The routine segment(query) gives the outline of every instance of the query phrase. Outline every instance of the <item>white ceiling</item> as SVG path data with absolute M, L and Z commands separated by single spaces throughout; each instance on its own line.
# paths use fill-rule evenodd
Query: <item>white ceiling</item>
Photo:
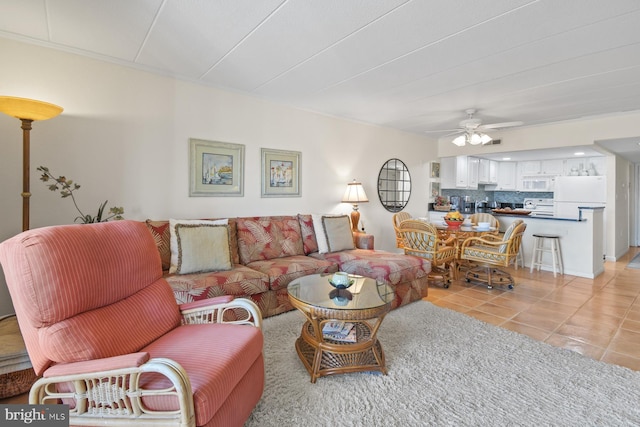
M 640 1 L 636 0 L 321 0 L 0 0 L 0 36 L 68 51 L 190 81 L 245 93 L 294 107 L 417 133 L 457 127 L 467 108 L 476 108 L 483 123 L 519 121 L 532 125 L 640 110 Z M 625 155 L 640 158 L 640 146 L 630 139 L 633 150 Z M 447 132 L 428 134 L 437 137 Z

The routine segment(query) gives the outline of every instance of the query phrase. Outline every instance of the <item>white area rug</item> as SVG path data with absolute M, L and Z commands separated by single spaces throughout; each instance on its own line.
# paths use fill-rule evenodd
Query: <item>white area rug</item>
M 378 333 L 387 358 L 388 376 L 377 373 L 356 373 L 323 377 L 312 383 L 294 348 L 304 317 L 296 310 L 264 320 L 265 341 L 266 385 L 262 399 L 247 422 L 246 427 L 285 426 L 525 426 L 640 426 L 640 372 L 590 359 L 572 351 L 556 348 L 521 335 L 477 320 L 421 300 L 388 313 Z
M 640 253 L 639 253 L 634 256 L 634 257 L 627 265 L 628 268 L 639 269 L 640 269 Z

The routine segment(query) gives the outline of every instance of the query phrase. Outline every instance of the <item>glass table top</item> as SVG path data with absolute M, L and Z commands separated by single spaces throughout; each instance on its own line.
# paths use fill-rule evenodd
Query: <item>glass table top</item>
M 349 279 L 354 282 L 347 289 L 338 289 L 330 283 L 333 273 L 306 276 L 293 280 L 288 286 L 288 293 L 291 297 L 309 305 L 331 309 L 360 310 L 376 308 L 392 302 L 395 296 L 392 288 L 384 282 L 356 275 L 349 275 Z

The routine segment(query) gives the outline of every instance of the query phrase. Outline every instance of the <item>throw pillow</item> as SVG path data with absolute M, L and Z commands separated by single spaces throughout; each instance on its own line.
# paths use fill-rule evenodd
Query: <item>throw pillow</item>
M 227 219 L 213 221 L 199 220 L 180 220 L 170 219 L 170 234 L 171 262 L 170 273 L 185 274 L 193 272 L 221 270 L 229 270 L 232 266 L 230 257 L 228 223 Z
M 322 254 L 347 249 L 353 249 L 354 247 L 349 217 L 345 215 L 328 215 L 312 214 L 312 219 L 319 253 Z M 325 218 L 327 221 L 330 229 L 328 234 L 325 228 Z M 344 232 L 345 219 L 348 231 Z M 331 237 L 331 247 L 329 241 L 329 237 Z M 350 246 L 347 241 L 350 240 Z M 334 218 L 336 222 L 334 224 Z
M 323 215 L 319 214 L 312 214 L 312 220 L 318 248 L 318 253 L 323 254 L 329 252 L 328 245 L 325 233 L 322 219 Z
M 345 216 L 323 216 L 322 219 L 329 252 L 334 252 L 354 249 L 354 243 L 350 220 L 348 216 L 344 215 Z

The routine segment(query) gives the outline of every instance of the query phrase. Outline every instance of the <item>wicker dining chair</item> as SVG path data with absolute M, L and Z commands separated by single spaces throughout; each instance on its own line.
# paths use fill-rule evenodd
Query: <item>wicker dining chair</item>
M 508 285 L 508 289 L 513 289 L 515 282 L 511 274 L 498 267 L 507 267 L 516 262 L 521 245 L 522 237 L 527 225 L 521 220 L 517 220 L 509 226 L 502 238 L 492 235 L 487 235 L 467 238 L 462 244 L 460 251 L 461 259 L 476 263 L 475 267 L 468 269 L 465 274 L 465 280 L 469 282 L 473 281 L 487 284 L 489 290 L 495 285 Z
M 480 222 L 488 222 L 491 228 L 495 229 L 490 231 L 487 233 L 494 234 L 498 234 L 500 226 L 499 220 L 494 216 L 488 213 L 476 213 L 469 216 L 469 219 L 473 225 L 477 225 Z
M 431 271 L 428 277 L 429 282 L 434 283 L 441 283 L 444 288 L 448 288 L 451 281 L 455 279 L 456 248 L 453 244 L 453 240 L 444 241 L 440 239 L 439 234 L 434 225 L 420 220 L 409 219 L 401 222 L 399 229 L 403 236 L 405 246 L 404 248 L 405 254 L 425 258 L 431 262 Z
M 396 235 L 396 244 L 397 248 L 404 249 L 404 242 L 402 234 L 399 229 L 400 223 L 406 220 L 411 219 L 411 215 L 406 212 L 399 212 L 394 214 L 392 218 L 394 230 Z

